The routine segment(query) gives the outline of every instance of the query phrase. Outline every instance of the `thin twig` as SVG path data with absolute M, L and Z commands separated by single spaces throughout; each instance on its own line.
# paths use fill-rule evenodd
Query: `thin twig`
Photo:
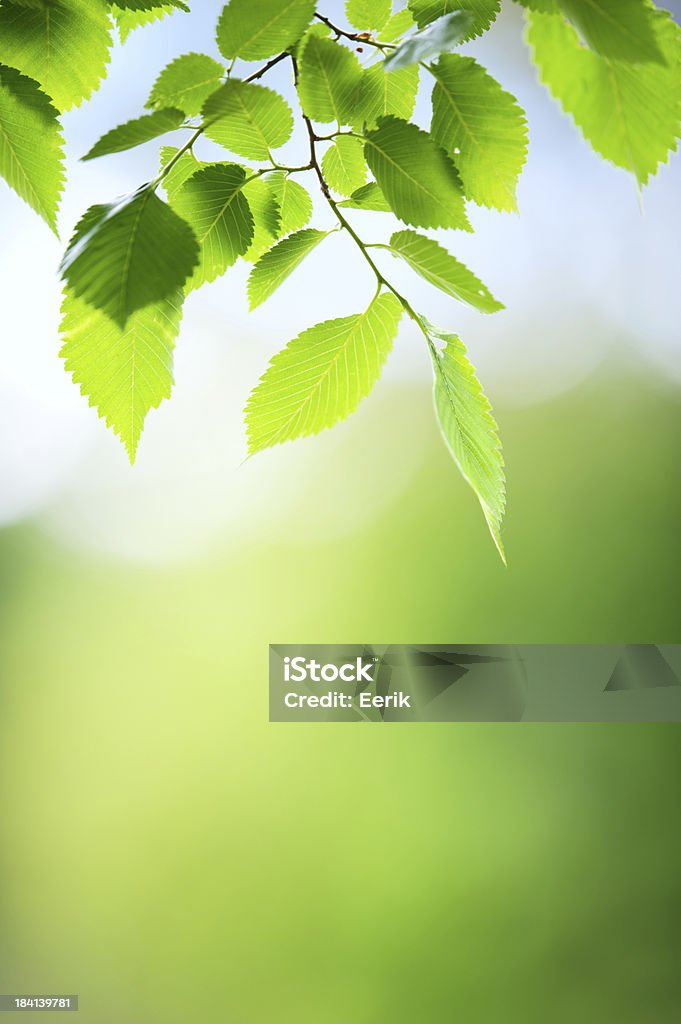
M 427 333 L 421 319 L 410 304 L 384 276 L 379 269 L 369 253 L 367 245 L 357 233 L 341 211 L 338 204 L 332 196 L 318 159 L 316 149 L 316 144 L 319 140 L 309 117 L 304 112 L 302 116 L 307 129 L 310 148 L 310 169 L 314 171 L 318 179 L 322 193 L 341 226 L 353 240 L 376 277 L 379 286 L 383 286 L 393 293 L 411 319 L 415 321 L 427 338 Z M 298 77 L 298 71 L 296 59 L 291 57 L 294 70 L 294 75 L 296 82 Z
M 339 37 L 344 38 L 361 45 L 366 44 L 382 50 L 395 48 L 390 44 L 382 43 L 372 37 L 370 33 L 366 32 L 353 33 L 342 29 L 335 25 L 325 16 L 315 11 L 315 18 L 319 21 L 324 24 Z

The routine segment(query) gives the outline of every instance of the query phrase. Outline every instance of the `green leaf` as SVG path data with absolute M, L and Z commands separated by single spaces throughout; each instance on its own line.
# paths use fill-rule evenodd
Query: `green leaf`
M 633 64 L 609 59 L 592 52 L 581 44 L 576 30 L 559 16 L 535 13 L 529 16 L 528 40 L 542 80 L 598 153 L 615 164 L 634 173 L 641 187 L 656 173 L 660 163 L 666 163 L 670 152 L 675 151 L 681 132 L 681 31 L 667 13 L 657 9 L 652 12 L 655 37 L 667 65 L 653 63 Z
M 594 51 L 608 58 L 639 63 L 650 61 L 664 64 L 664 59 L 655 37 L 654 18 L 654 8 L 644 0 L 560 0 L 560 8 L 578 30 L 582 37 Z
M 254 221 L 247 201 L 242 192 L 246 179 L 244 168 L 234 164 L 210 164 L 193 175 L 176 194 L 172 206 L 192 228 L 201 246 L 200 259 L 186 290 L 193 290 L 219 277 L 248 250 L 254 236 Z
M 654 5 L 646 0 L 517 0 L 521 5 L 534 12 L 564 15 L 569 19 L 591 49 L 605 57 L 637 63 L 652 62 L 666 63 L 657 41 L 654 23 Z
M 469 37 L 472 24 L 472 15 L 467 11 L 457 11 L 438 19 L 407 38 L 385 58 L 385 68 L 390 72 L 416 65 L 432 56 L 448 51 L 459 45 Z
M 362 81 L 362 70 L 355 55 L 343 45 L 330 39 L 311 33 L 306 43 L 299 61 L 299 73 L 298 90 L 304 113 L 313 120 L 321 123 L 334 122 L 341 124 L 352 124 L 355 119 L 357 98 Z
M 322 170 L 327 182 L 334 191 L 344 196 L 348 196 L 364 184 L 367 174 L 367 170 L 362 142 L 356 138 L 348 136 L 339 136 L 326 151 L 322 160 Z
M 528 141 L 525 116 L 514 97 L 503 89 L 473 58 L 459 55 L 443 55 L 431 69 L 437 80 L 432 96 L 433 112 L 431 135 L 451 156 L 462 178 L 466 196 L 479 204 L 502 210 L 516 210 L 516 186 L 527 156 Z
M 378 128 L 366 135 L 365 156 L 378 184 L 395 214 L 407 224 L 424 227 L 449 227 L 471 230 L 465 211 L 460 182 L 455 168 L 448 156 L 427 134 L 415 125 L 391 117 L 382 119 Z
M 106 423 L 118 436 L 128 451 L 130 461 L 134 462 L 147 413 L 170 396 L 173 383 L 173 352 L 180 325 L 182 310 L 182 292 L 178 293 L 133 313 L 123 329 L 103 313 L 76 296 L 67 288 L 62 309 L 61 335 L 64 343 L 59 355 L 65 360 L 65 368 Z
M 402 258 L 424 279 L 447 294 L 474 307 L 484 313 L 494 313 L 505 307 L 492 296 L 487 287 L 463 264 L 450 254 L 437 242 L 409 230 L 393 234 L 388 248 L 393 254 Z
M 254 232 L 252 242 L 242 257 L 247 261 L 256 262 L 262 254 L 271 248 L 281 232 L 281 212 L 272 187 L 263 177 L 257 177 L 247 183 L 243 189 L 243 194 L 247 201 L 253 216 L 254 224 Z
M 391 15 L 392 5 L 392 0 L 346 0 L 345 8 L 348 21 L 356 28 L 365 30 L 372 29 L 382 29 Z
M 249 247 L 242 255 L 245 260 L 254 262 L 275 243 L 281 232 L 281 212 L 271 183 L 260 176 L 246 182 L 242 189 L 242 194 L 249 206 L 254 222 L 253 238 Z M 198 160 L 190 151 L 182 155 L 163 179 L 163 185 L 172 204 L 176 195 L 189 178 L 193 176 L 197 171 L 216 164 Z M 179 151 L 172 147 L 161 147 L 161 170 L 166 167 Z M 233 166 L 226 163 L 221 166 Z
M 208 55 L 196 53 L 189 53 L 176 58 L 161 72 L 154 85 L 146 107 L 158 108 L 180 108 L 187 116 L 195 116 L 199 114 L 209 96 L 219 88 L 224 72 L 224 67 Z
M 63 139 L 57 111 L 36 82 L 13 69 L 0 65 L 0 174 L 14 191 L 32 207 L 57 234 L 56 217 L 64 181 L 63 156 Z
M 186 115 L 180 110 L 166 108 L 130 121 L 111 130 L 102 137 L 82 159 L 86 161 L 103 156 L 128 150 L 143 144 L 171 131 L 176 130 L 183 122 Z
M 315 7 L 315 0 L 240 0 L 230 0 L 223 10 L 218 24 L 217 41 L 221 53 L 228 60 L 239 57 L 245 60 L 253 60 L 268 57 L 287 50 L 299 39 L 312 19 Z
M 61 264 L 61 274 L 75 294 L 106 314 L 122 328 L 126 326 L 129 317 L 139 309 L 172 296 L 189 278 L 198 261 L 199 247 L 191 228 L 147 186 L 116 203 L 91 207 L 78 224 Z
M 129 35 L 135 30 L 160 20 L 166 16 L 174 13 L 178 10 L 189 10 L 183 6 L 175 6 L 167 2 L 148 10 L 142 10 L 138 11 L 125 9 L 116 4 L 111 5 L 113 17 L 119 32 L 121 42 L 125 43 Z
M 360 129 L 364 127 L 374 128 L 381 117 L 392 115 L 408 121 L 413 114 L 419 85 L 419 67 L 408 67 L 401 70 L 386 72 L 384 63 L 380 62 L 364 70 L 353 117 L 353 124 Z
M 395 338 L 403 311 L 395 296 L 383 294 L 374 299 L 367 312 L 321 323 L 305 331 L 275 356 L 248 401 L 246 411 L 249 450 L 251 454 L 285 441 L 316 434 L 350 415 L 370 392 L 378 379 Z
M 429 333 L 435 376 L 434 398 L 437 419 L 445 442 L 458 468 L 478 497 L 491 534 L 504 564 L 506 560 L 501 535 L 501 528 L 505 512 L 506 500 L 503 456 L 491 407 L 481 388 L 463 345 L 456 335 L 439 331 L 424 320 Z M 440 350 L 435 346 L 435 339 L 446 342 L 444 349 Z
M 380 188 L 376 182 L 370 182 L 353 192 L 350 198 L 338 204 L 340 207 L 363 210 L 392 213 L 392 209 Z
M 107 10 L 102 0 L 52 0 L 46 7 L 30 8 L 17 6 L 5 1 L 0 8 L 0 62 L 11 66 L 39 82 L 59 110 L 66 110 L 91 96 L 105 74 L 111 45 L 111 25 Z
M 168 7 L 182 10 L 186 12 L 190 11 L 189 5 L 182 0 L 117 0 L 112 5 L 121 9 L 140 12 L 143 11 L 151 11 L 161 9 Z M 54 0 L 45 0 L 49 4 Z
M 466 39 L 473 38 L 480 35 L 489 29 L 499 13 L 501 6 L 501 0 L 409 0 L 408 6 L 417 24 L 421 28 L 446 15 L 458 11 L 468 11 L 473 17 L 473 21 Z
M 280 212 L 280 234 L 285 235 L 291 232 L 296 231 L 306 226 L 312 215 L 312 200 L 305 188 L 282 172 L 275 172 L 267 176 L 266 180 L 276 199 Z
M 542 13 L 559 13 L 558 0 L 516 0 L 516 2 L 527 9 L 536 11 Z
M 312 229 L 306 229 L 291 235 L 281 241 L 269 252 L 265 253 L 253 269 L 249 278 L 248 289 L 250 310 L 253 310 L 271 296 L 293 272 L 313 249 L 328 236 L 329 232 Z
M 293 127 L 293 114 L 287 102 L 276 92 L 263 86 L 232 79 L 206 100 L 203 111 L 204 117 L 208 123 L 205 133 L 210 139 L 237 154 L 255 160 L 268 160 L 271 150 L 280 147 L 289 140 Z
M 192 152 L 184 152 L 170 170 L 163 177 L 162 183 L 168 197 L 171 202 L 177 192 L 194 173 L 207 165 L 207 164 L 197 159 Z M 179 151 L 176 147 L 165 146 L 161 148 L 160 172 L 164 170 L 177 155 Z
M 378 40 L 382 42 L 394 42 L 407 32 L 413 29 L 415 23 L 411 13 L 406 7 L 403 11 L 399 11 L 392 15 L 381 32 L 377 36 Z

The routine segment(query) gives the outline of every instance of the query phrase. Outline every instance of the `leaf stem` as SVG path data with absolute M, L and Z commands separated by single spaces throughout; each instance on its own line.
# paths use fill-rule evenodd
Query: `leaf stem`
M 166 165 L 162 167 L 156 178 L 151 182 L 149 187 L 155 190 L 176 164 L 177 164 L 184 154 L 191 150 L 194 144 L 204 131 L 204 124 L 194 131 L 192 135 L 183 146 L 178 149 L 178 150 Z
M 285 51 L 272 58 L 263 66 L 258 70 L 243 80 L 245 82 L 252 82 L 256 81 L 262 77 L 278 64 L 286 59 L 289 55 L 289 53 Z
M 386 279 L 372 258 L 368 250 L 371 246 L 363 241 L 341 211 L 338 204 L 332 196 L 317 156 L 316 143 L 321 140 L 316 134 L 310 118 L 303 112 L 302 116 L 308 133 L 310 149 L 310 168 L 316 174 L 323 195 L 341 226 L 353 240 L 376 277 L 379 289 L 384 286 L 395 296 L 408 316 L 414 321 L 432 346 L 427 331 L 422 320 L 405 297 Z M 296 59 L 291 56 L 296 82 L 298 77 L 298 71 Z
M 379 42 L 372 37 L 371 33 L 367 32 L 360 32 L 354 33 L 341 29 L 333 23 L 325 16 L 315 11 L 315 18 L 319 21 L 324 24 L 339 37 L 342 37 L 356 43 L 369 45 L 381 50 L 394 49 L 393 44 Z

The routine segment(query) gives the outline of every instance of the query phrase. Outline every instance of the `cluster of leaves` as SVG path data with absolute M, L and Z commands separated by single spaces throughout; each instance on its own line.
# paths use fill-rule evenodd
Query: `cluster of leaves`
M 405 313 L 422 332 L 435 370 L 435 413 L 452 458 L 476 493 L 500 554 L 505 491 L 503 458 L 492 413 L 459 337 L 434 326 L 397 291 L 375 260 L 384 249 L 438 289 L 488 315 L 503 308 L 477 276 L 423 230 L 470 231 L 467 202 L 507 212 L 516 209 L 516 187 L 527 155 L 527 125 L 520 104 L 473 58 L 454 51 L 490 28 L 500 12 L 501 0 L 409 0 L 394 10 L 392 0 L 346 0 L 347 28 L 334 25 L 312 0 L 229 0 L 218 19 L 217 42 L 222 61 L 194 52 L 176 58 L 159 74 L 142 115 L 107 132 L 83 159 L 119 152 L 176 131 L 185 134 L 175 146 L 162 146 L 159 173 L 132 195 L 86 210 L 69 243 L 60 268 L 65 286 L 62 354 L 75 382 L 125 444 L 133 461 L 147 413 L 171 393 L 173 351 L 187 294 L 224 274 L 240 258 L 254 263 L 247 288 L 251 309 L 263 303 L 334 230 L 347 232 L 376 280 L 376 293 L 367 310 L 306 329 L 276 355 L 246 404 L 249 452 L 318 432 L 348 416 L 375 386 Z M 527 9 L 529 46 L 542 79 L 598 154 L 633 173 L 642 187 L 675 147 L 681 124 L 681 35 L 671 17 L 647 0 L 514 0 Z M 189 4 L 176 0 L 0 0 L 0 174 L 55 230 L 64 177 L 60 114 L 88 98 L 106 73 L 114 25 L 123 40 L 136 28 Z M 367 243 L 350 220 L 355 210 L 390 212 L 403 224 L 386 242 Z M 296 114 L 282 95 L 261 83 L 271 68 L 287 61 L 300 103 Z M 297 176 L 314 178 L 334 217 L 333 230 L 309 227 L 313 200 Z M 296 115 L 305 127 L 305 155 L 296 167 L 280 163 L 275 153 L 292 135 Z M 432 86 L 430 123 L 425 127 L 412 121 L 419 86 Z M 229 151 L 229 160 L 203 160 L 197 153 L 203 137 Z

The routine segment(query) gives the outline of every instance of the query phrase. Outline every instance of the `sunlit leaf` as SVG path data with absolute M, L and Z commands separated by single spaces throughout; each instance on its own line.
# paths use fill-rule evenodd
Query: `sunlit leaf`
M 177 58 L 167 65 L 156 80 L 151 92 L 147 106 L 158 109 L 171 107 L 180 109 L 189 116 L 198 115 L 209 96 L 218 89 L 224 74 L 224 67 L 208 55 L 196 53 L 188 53 Z
M 283 236 L 306 226 L 312 215 L 313 206 L 311 197 L 304 187 L 283 172 L 275 172 L 268 175 L 266 180 L 274 195 L 280 211 L 280 231 Z
M 504 308 L 502 304 L 496 300 L 485 285 L 466 266 L 451 255 L 436 241 L 425 237 L 409 230 L 405 230 L 392 235 L 389 247 L 390 251 L 404 260 L 424 279 L 447 294 L 485 313 L 494 313 Z
M 132 314 L 123 328 L 106 315 L 67 290 L 62 309 L 61 335 L 63 344 L 60 354 L 65 361 L 65 368 L 108 426 L 114 430 L 126 448 L 131 462 L 134 462 L 147 413 L 170 396 L 173 383 L 173 352 L 180 325 L 182 310 L 182 292 L 177 292 L 164 300 L 147 306 Z
M 182 219 L 147 186 L 116 203 L 91 207 L 78 224 L 61 264 L 62 276 L 76 295 L 103 312 L 123 328 L 132 314 L 148 305 L 170 297 L 186 283 L 198 261 L 200 247 L 190 226 Z
M 444 440 L 458 468 L 478 497 L 491 534 L 502 560 L 506 561 L 501 533 L 506 504 L 504 462 L 496 424 L 489 404 L 467 355 L 465 347 L 456 335 L 440 331 L 425 321 L 432 344 L 431 351 L 435 372 L 434 396 L 436 413 Z M 444 342 L 444 348 L 438 347 L 438 342 Z
M 253 217 L 243 191 L 247 176 L 243 168 L 234 164 L 210 164 L 191 176 L 174 196 L 173 207 L 192 228 L 201 248 L 199 262 L 187 287 L 190 291 L 218 278 L 245 253 L 252 242 L 254 231 Z
M 392 0 L 346 0 L 345 7 L 348 20 L 356 28 L 365 30 L 383 28 L 391 15 Z
M 128 150 L 145 143 L 176 129 L 183 123 L 185 116 L 181 110 L 171 109 L 163 109 L 125 123 L 107 132 L 91 149 L 82 159 L 89 160 L 103 156 Z
M 56 216 L 64 181 L 63 158 L 63 139 L 57 111 L 36 82 L 13 69 L 0 65 L 0 174 L 14 191 L 40 215 L 56 233 Z M 39 138 L 40 146 L 35 145 Z
M 525 116 L 514 97 L 503 89 L 473 58 L 453 54 L 442 56 L 432 68 L 436 81 L 432 96 L 433 114 L 431 132 L 434 139 L 449 153 L 461 176 L 466 196 L 480 204 L 502 210 L 514 210 L 516 206 L 516 186 L 527 156 L 528 141 Z
M 66 110 L 91 96 L 105 74 L 112 42 L 111 22 L 103 0 L 50 0 L 49 4 L 39 7 L 23 7 L 4 1 L 0 7 L 0 62 L 11 66 L 39 82 L 59 110 Z
M 336 122 L 340 124 L 351 124 L 355 119 L 357 98 L 362 79 L 362 70 L 356 57 L 350 50 L 330 39 L 311 33 L 299 60 L 299 73 L 298 90 L 303 110 L 310 119 L 320 122 Z
M 256 160 L 267 160 L 271 150 L 282 146 L 290 137 L 293 126 L 293 114 L 288 104 L 279 93 L 261 85 L 231 79 L 205 102 L 203 112 L 207 125 L 205 132 L 210 139 L 239 155 Z
M 298 40 L 313 17 L 316 0 L 230 0 L 223 10 L 218 24 L 217 39 L 220 51 L 224 57 L 230 60 L 237 57 L 247 60 L 269 57 L 287 49 Z
M 293 272 L 313 249 L 328 236 L 329 232 L 312 229 L 305 229 L 291 235 L 281 241 L 268 252 L 264 254 L 254 268 L 249 278 L 248 289 L 250 309 L 254 309 L 270 297 Z
M 393 211 L 407 224 L 424 227 L 449 227 L 471 229 L 466 215 L 459 177 L 449 157 L 426 133 L 414 125 L 392 117 L 382 119 L 377 129 L 367 133 L 365 151 L 367 161 Z
M 652 13 L 655 37 L 667 64 L 649 62 L 638 64 L 615 60 L 596 54 L 581 44 L 577 31 L 559 15 L 533 13 L 529 15 L 528 40 L 542 79 L 597 152 L 617 165 L 634 173 L 640 185 L 644 185 L 676 148 L 681 132 L 681 30 L 666 12 L 655 9 Z
M 472 16 L 472 23 L 466 38 L 472 38 L 481 34 L 488 30 L 498 15 L 501 7 L 501 0 L 408 0 L 408 6 L 417 24 L 421 28 L 448 14 L 460 11 L 468 11 Z
M 403 311 L 395 296 L 383 294 L 375 299 L 366 312 L 321 323 L 305 331 L 275 356 L 248 401 L 246 412 L 249 451 L 253 453 L 286 441 L 318 433 L 350 415 L 370 392 L 378 379 L 395 338 Z
M 363 144 L 359 139 L 347 136 L 340 136 L 332 144 L 325 153 L 322 162 L 322 168 L 326 180 L 333 190 L 344 196 L 350 196 L 353 192 L 364 184 L 367 174 L 367 168 L 364 156 Z

